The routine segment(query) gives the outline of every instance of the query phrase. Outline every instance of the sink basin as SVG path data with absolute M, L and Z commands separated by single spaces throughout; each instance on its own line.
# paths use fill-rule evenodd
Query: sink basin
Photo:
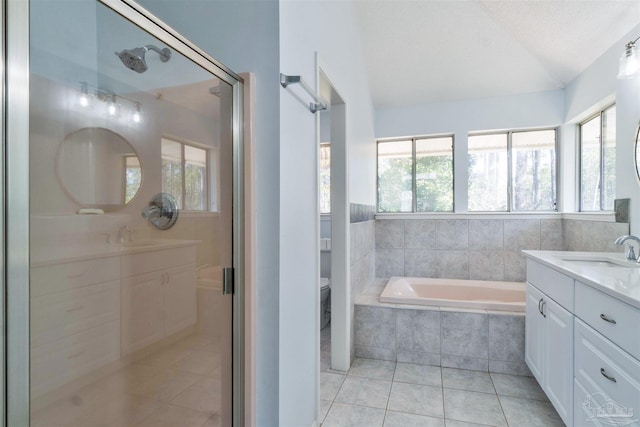
M 593 257 L 561 257 L 560 259 L 563 261 L 582 266 L 598 267 L 617 268 L 639 268 L 640 264 L 634 262 L 616 259 L 607 257 L 599 256 L 595 256 Z
M 137 247 L 154 246 L 162 243 L 161 241 L 157 240 L 141 240 L 139 241 L 127 242 L 123 243 L 124 248 L 125 247 Z

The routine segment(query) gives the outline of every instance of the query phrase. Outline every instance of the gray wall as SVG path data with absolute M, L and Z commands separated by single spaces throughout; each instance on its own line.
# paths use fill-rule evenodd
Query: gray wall
M 525 281 L 525 261 L 521 250 L 622 251 L 612 243 L 617 236 L 628 233 L 629 225 L 609 222 L 560 219 L 441 219 L 434 220 L 413 219 L 378 219 L 376 223 L 376 277 L 409 276 L 507 281 Z

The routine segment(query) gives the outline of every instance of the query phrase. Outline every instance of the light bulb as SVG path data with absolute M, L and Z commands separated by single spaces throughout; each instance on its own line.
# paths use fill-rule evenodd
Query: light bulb
M 111 99 L 108 103 L 107 110 L 109 115 L 111 116 L 115 116 L 117 115 L 119 111 L 119 107 L 117 103 L 116 102 L 116 95 L 112 95 Z
M 135 123 L 141 123 L 142 119 L 141 107 L 139 103 L 136 103 L 136 111 L 133 112 L 132 117 L 132 121 Z
M 630 43 L 626 45 L 625 50 L 620 58 L 619 63 L 619 68 L 618 79 L 628 79 L 634 77 L 636 73 L 640 67 L 640 60 L 638 57 L 637 50 L 634 43 Z
M 78 102 L 81 107 L 85 108 L 89 106 L 91 102 L 87 83 L 83 82 L 81 84 L 80 96 L 79 94 Z

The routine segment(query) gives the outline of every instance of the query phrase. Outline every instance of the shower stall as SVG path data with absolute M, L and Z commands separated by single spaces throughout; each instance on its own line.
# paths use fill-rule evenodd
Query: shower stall
M 3 215 L 4 321 L 5 394 L 1 399 L 6 426 L 243 426 L 242 245 L 243 186 L 242 143 L 243 79 L 130 0 L 4 0 L 3 14 L 6 91 L 3 95 Z

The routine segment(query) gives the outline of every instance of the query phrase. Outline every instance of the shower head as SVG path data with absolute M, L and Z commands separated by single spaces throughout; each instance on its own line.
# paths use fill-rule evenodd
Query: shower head
M 171 53 L 170 49 L 166 48 L 161 49 L 152 45 L 147 45 L 147 46 L 130 49 L 126 49 L 115 53 L 126 67 L 138 73 L 144 73 L 148 68 L 145 58 L 146 51 L 152 50 L 158 53 L 162 62 L 167 62 L 171 57 Z

